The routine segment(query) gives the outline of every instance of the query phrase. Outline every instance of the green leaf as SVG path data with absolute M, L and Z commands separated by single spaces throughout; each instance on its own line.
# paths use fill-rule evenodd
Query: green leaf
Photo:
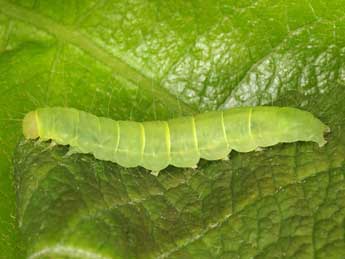
M 22 255 L 31 258 L 123 258 L 137 257 L 182 258 L 280 258 L 343 258 L 345 249 L 345 104 L 345 4 L 345 0 L 277 1 L 270 0 L 212 1 L 29 1 L 0 1 L 0 257 L 16 258 Z M 111 118 L 137 120 L 162 119 L 209 110 L 223 109 L 236 106 L 270 104 L 297 107 L 310 111 L 331 127 L 327 145 L 321 149 L 312 143 L 281 144 L 263 151 L 243 154 L 232 152 L 230 161 L 201 162 L 197 170 L 169 168 L 156 178 L 143 169 L 124 169 L 112 163 L 99 161 L 88 155 L 65 156 L 66 147 L 49 148 L 47 143 L 21 142 L 13 153 L 21 137 L 21 120 L 25 113 L 38 107 L 59 105 L 73 107 Z M 13 172 L 15 166 L 15 189 Z M 21 236 L 17 235 L 16 224 Z

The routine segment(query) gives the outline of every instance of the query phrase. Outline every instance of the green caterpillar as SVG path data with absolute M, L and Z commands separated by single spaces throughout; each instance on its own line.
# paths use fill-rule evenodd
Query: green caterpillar
M 23 120 L 23 133 L 26 139 L 33 139 L 52 140 L 59 144 L 70 145 L 70 152 L 91 153 L 98 159 L 111 161 L 125 167 L 132 167 L 141 166 L 157 173 L 171 164 L 177 167 L 188 167 L 195 168 L 201 158 L 209 160 L 215 160 L 227 158 L 232 149 L 241 152 L 248 152 L 263 147 L 271 146 L 281 142 L 310 141 L 318 143 L 320 147 L 326 144 L 324 133 L 331 130 L 311 113 L 294 108 L 284 107 L 247 107 L 204 113 L 193 116 L 182 117 L 164 121 L 137 122 L 131 121 L 116 121 L 108 118 L 100 117 L 72 108 L 42 108 L 28 113 Z

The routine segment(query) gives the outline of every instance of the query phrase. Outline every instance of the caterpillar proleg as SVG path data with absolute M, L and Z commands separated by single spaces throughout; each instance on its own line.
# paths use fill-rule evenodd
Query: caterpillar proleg
M 189 116 L 171 119 L 167 121 L 150 121 L 146 122 L 118 121 L 103 117 L 99 117 L 73 108 L 62 108 L 58 107 L 37 109 L 28 113 L 23 120 L 23 133 L 26 139 L 52 140 L 59 144 L 68 145 L 75 152 L 92 154 L 98 159 L 111 161 L 125 167 L 132 167 L 141 166 L 147 169 L 157 172 L 171 165 L 182 167 L 195 168 L 201 158 L 209 160 L 215 160 L 227 158 L 232 149 L 241 152 L 247 152 L 274 145 L 283 142 L 310 141 L 318 143 L 320 147 L 326 144 L 323 133 L 331 131 L 328 127 L 310 113 L 295 108 L 259 106 L 260 107 L 248 107 L 234 108 L 222 111 L 207 112 L 193 116 Z

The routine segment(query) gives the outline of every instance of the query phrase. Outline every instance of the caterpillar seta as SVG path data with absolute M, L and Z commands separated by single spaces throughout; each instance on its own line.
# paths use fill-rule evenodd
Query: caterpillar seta
M 37 109 L 28 113 L 23 120 L 23 133 L 26 139 L 52 140 L 60 145 L 70 145 L 70 153 L 92 153 L 97 159 L 112 161 L 124 167 L 132 167 L 141 166 L 156 173 L 170 165 L 178 167 L 195 168 L 201 158 L 208 160 L 215 160 L 227 158 L 232 149 L 241 152 L 247 152 L 255 150 L 261 147 L 267 147 L 283 142 L 310 141 L 318 143 L 320 147 L 326 144 L 323 134 L 331 129 L 310 113 L 295 108 L 285 107 L 280 107 L 258 106 L 260 107 L 248 107 L 234 108 L 222 111 L 207 112 L 193 116 L 189 116 L 171 119 L 167 121 L 149 121 L 145 122 L 125 121 L 117 121 L 103 117 L 98 117 L 89 113 L 72 108 L 65 108 L 57 107 Z

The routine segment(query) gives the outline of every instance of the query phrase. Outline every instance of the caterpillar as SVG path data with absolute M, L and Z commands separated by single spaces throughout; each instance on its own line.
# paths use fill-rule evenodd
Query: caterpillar
M 170 165 L 178 167 L 195 168 L 201 158 L 208 160 L 226 159 L 231 151 L 246 152 L 252 151 L 262 147 L 267 147 L 283 142 L 310 141 L 318 143 L 320 147 L 327 143 L 323 135 L 331 129 L 310 113 L 295 108 L 283 107 L 260 106 L 258 107 L 243 107 L 220 111 L 208 112 L 196 115 L 176 118 L 165 121 L 149 121 L 145 122 L 125 121 L 117 121 L 103 117 L 98 117 L 89 113 L 72 108 L 53 107 L 49 108 L 41 108 L 27 113 L 23 120 L 23 133 L 26 139 L 52 140 L 58 144 L 69 145 L 71 153 L 92 153 L 97 159 L 112 161 L 124 167 L 132 167 L 141 166 L 154 172 L 158 172 Z

